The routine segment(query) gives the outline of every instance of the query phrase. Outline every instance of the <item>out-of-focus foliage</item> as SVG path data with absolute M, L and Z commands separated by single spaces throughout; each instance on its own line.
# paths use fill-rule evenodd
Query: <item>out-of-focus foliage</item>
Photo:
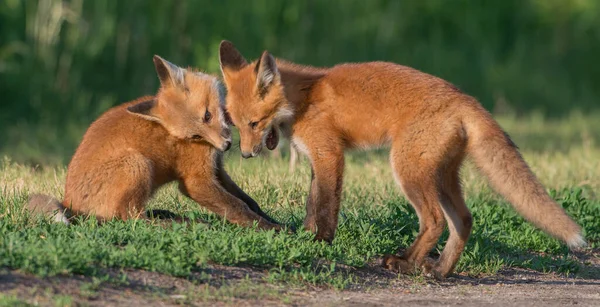
M 506 0 L 502 1 L 440 0 L 415 1 L 385 0 L 300 0 L 292 1 L 254 0 L 192 1 L 170 0 L 63 0 L 2 0 L 0 7 L 0 153 L 35 162 L 63 161 L 69 158 L 88 124 L 110 106 L 156 91 L 157 83 L 151 60 L 153 54 L 158 54 L 177 64 L 193 66 L 218 74 L 218 45 L 221 39 L 230 39 L 249 58 L 255 58 L 266 48 L 277 56 L 301 63 L 324 66 L 341 62 L 383 60 L 404 64 L 445 78 L 479 99 L 487 108 L 496 112 L 522 114 L 534 110 L 553 116 L 560 116 L 574 109 L 588 111 L 600 107 L 600 0 Z

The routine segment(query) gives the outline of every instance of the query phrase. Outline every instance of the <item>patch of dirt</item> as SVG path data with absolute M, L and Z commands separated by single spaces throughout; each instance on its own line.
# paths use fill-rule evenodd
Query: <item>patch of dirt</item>
M 390 282 L 390 287 L 374 289 L 365 289 L 358 291 L 314 291 L 300 304 L 312 306 L 320 305 L 329 306 L 343 305 L 348 306 L 394 306 L 400 304 L 414 306 L 480 306 L 484 305 L 495 306 L 568 306 L 572 305 L 583 306 L 600 306 L 600 279 L 584 279 L 561 276 L 557 274 L 543 274 L 535 271 L 520 269 L 513 269 L 500 272 L 496 275 L 480 278 L 473 278 L 465 276 L 453 276 L 441 282 L 429 280 L 418 280 L 402 277 Z
M 14 296 L 29 303 L 44 306 L 55 306 L 57 298 L 66 296 L 71 298 L 75 305 L 98 306 L 172 306 L 184 304 L 188 305 L 209 306 L 234 304 L 243 306 L 268 305 L 281 305 L 284 297 L 284 289 L 264 282 L 265 273 L 252 268 L 232 267 L 213 265 L 187 278 L 180 278 L 158 273 L 139 270 L 107 270 L 103 272 L 106 277 L 98 278 L 74 275 L 70 276 L 57 276 L 42 278 L 16 271 L 0 270 L 0 294 Z
M 401 304 L 415 306 L 478 306 L 482 305 L 499 306 L 600 306 L 600 255 L 595 254 L 585 260 L 587 265 L 578 277 L 520 269 L 504 270 L 495 275 L 476 278 L 460 275 L 455 275 L 441 282 L 420 277 L 397 275 L 383 269 L 374 263 L 363 269 L 344 268 L 359 277 L 360 282 L 343 291 L 313 287 L 296 289 L 285 286 L 268 284 L 264 281 L 267 271 L 249 267 L 232 267 L 211 265 L 187 278 L 178 278 L 157 273 L 137 270 L 110 270 L 105 272 L 110 278 L 101 279 L 79 276 L 61 276 L 41 278 L 10 270 L 0 271 L 0 293 L 12 295 L 31 303 L 36 303 L 43 306 L 56 304 L 58 298 L 67 296 L 76 304 L 95 306 L 168 306 L 181 304 L 203 306 L 225 305 L 248 306 L 260 305 L 265 306 L 293 305 L 298 306 L 393 306 Z

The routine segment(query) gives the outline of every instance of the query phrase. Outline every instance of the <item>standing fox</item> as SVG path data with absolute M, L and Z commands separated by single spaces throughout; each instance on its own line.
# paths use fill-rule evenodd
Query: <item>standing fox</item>
M 306 207 L 305 227 L 316 233 L 316 239 L 332 242 L 338 222 L 344 165 L 344 151 L 349 148 L 391 145 L 390 160 L 396 180 L 418 215 L 420 226 L 418 237 L 402 256 L 386 255 L 383 266 L 395 271 L 408 273 L 419 267 L 438 278 L 445 277 L 453 271 L 471 232 L 472 217 L 463 199 L 459 177 L 459 169 L 466 155 L 470 155 L 496 190 L 510 201 L 518 212 L 535 225 L 574 248 L 585 245 L 580 228 L 546 192 L 524 161 L 508 136 L 478 102 L 446 81 L 408 67 L 382 62 L 337 65 L 331 68 L 318 68 L 299 65 L 277 59 L 265 51 L 259 60 L 249 64 L 230 42 L 223 41 L 220 46 L 220 65 L 227 89 L 226 108 L 240 132 L 242 157 L 255 157 L 265 144 L 271 150 L 277 146 L 280 133 L 287 135 L 298 150 L 308 156 L 312 167 L 312 181 Z M 448 223 L 450 235 L 442 254 L 436 262 L 425 257 L 437 242 L 445 226 L 444 218 Z
M 68 168 L 63 204 L 47 195 L 32 195 L 28 204 L 29 209 L 35 212 L 47 212 L 60 209 L 54 219 L 65 221 L 64 211 L 71 214 L 93 214 L 101 220 L 119 218 L 123 220 L 145 216 L 145 204 L 155 190 L 166 183 L 177 180 L 182 193 L 235 224 L 250 226 L 256 221 L 259 227 L 265 229 L 279 229 L 278 225 L 263 212 L 256 203 L 233 182 L 223 168 L 221 151 L 228 150 L 231 144 L 231 135 L 223 111 L 224 90 L 220 82 L 213 76 L 180 68 L 155 55 L 154 62 L 161 86 L 156 96 L 141 98 L 110 109 L 89 127 Z

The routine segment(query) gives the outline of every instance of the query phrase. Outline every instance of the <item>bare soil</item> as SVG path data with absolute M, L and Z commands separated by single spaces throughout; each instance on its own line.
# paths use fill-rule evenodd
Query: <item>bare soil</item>
M 102 306 L 159 306 L 184 305 L 208 306 L 221 305 L 252 306 L 260 305 L 269 306 L 291 305 L 300 306 L 394 306 L 398 305 L 425 306 L 600 306 L 600 255 L 594 255 L 588 259 L 585 269 L 576 276 L 566 276 L 555 273 L 544 273 L 523 269 L 513 269 L 502 271 L 492 276 L 471 277 L 458 274 L 443 281 L 437 281 L 417 276 L 394 275 L 374 264 L 359 270 L 347 268 L 359 277 L 359 282 L 342 291 L 327 288 L 306 286 L 300 288 L 269 284 L 264 281 L 267 271 L 255 268 L 212 265 L 188 278 L 178 278 L 157 273 L 138 270 L 116 271 L 105 271 L 112 278 L 102 279 L 79 276 L 60 276 L 41 278 L 10 270 L 0 271 L 0 293 L 16 297 L 29 303 L 43 306 L 54 305 L 65 297 L 75 305 Z

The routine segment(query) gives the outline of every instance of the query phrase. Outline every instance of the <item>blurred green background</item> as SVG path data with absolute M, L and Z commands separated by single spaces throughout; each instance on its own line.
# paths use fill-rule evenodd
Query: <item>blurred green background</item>
M 600 107 L 600 0 L 513 0 L 491 1 L 456 0 L 405 1 L 397 0 L 299 0 L 295 1 L 261 0 L 188 1 L 166 0 L 39 0 L 1 0 L 0 6 L 0 154 L 25 163 L 62 163 L 68 161 L 88 125 L 108 107 L 154 92 L 158 85 L 151 59 L 153 54 L 158 54 L 181 66 L 194 66 L 218 75 L 218 44 L 223 39 L 232 40 L 249 59 L 255 58 L 266 48 L 279 57 L 311 65 L 333 65 L 340 62 L 382 60 L 408 65 L 448 80 L 478 99 L 495 114 L 518 118 L 535 114 L 536 118 L 568 118 L 580 125 L 600 121 L 596 112 Z

